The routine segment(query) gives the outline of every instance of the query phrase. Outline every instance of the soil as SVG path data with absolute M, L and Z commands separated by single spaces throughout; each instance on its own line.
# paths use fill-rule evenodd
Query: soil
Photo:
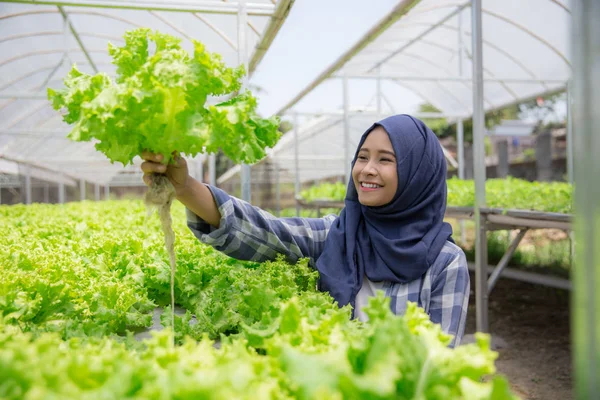
M 515 393 L 523 399 L 540 400 L 566 400 L 575 398 L 572 392 L 572 362 L 570 350 L 570 325 L 569 308 L 570 292 L 503 278 L 497 284 L 489 298 L 489 323 L 495 349 L 499 354 L 496 364 L 499 373 L 507 377 Z M 474 276 L 471 276 L 471 292 L 469 310 L 465 335 L 475 332 L 475 307 Z

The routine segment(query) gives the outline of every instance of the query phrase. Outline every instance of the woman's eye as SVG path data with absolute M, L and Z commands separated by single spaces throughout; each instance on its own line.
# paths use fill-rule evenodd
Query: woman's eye
M 363 155 L 359 155 L 358 158 L 360 160 L 366 160 L 367 158 L 367 157 Z
M 381 161 L 384 162 L 392 162 L 392 160 L 387 158 L 382 158 Z

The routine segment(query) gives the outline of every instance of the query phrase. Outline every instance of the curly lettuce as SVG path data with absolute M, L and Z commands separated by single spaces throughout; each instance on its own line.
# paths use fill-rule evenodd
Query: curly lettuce
M 63 120 L 74 127 L 67 137 L 75 141 L 97 141 L 96 148 L 112 161 L 127 165 L 144 150 L 162 154 L 166 163 L 171 160 L 172 153 L 176 151 L 193 157 L 201 152 L 216 153 L 219 149 L 234 162 L 255 163 L 266 155 L 265 148 L 274 146 L 280 137 L 277 117 L 264 119 L 256 114 L 257 100 L 248 90 L 240 93 L 241 79 L 245 72 L 244 67 L 229 68 L 222 61 L 220 55 L 208 53 L 201 42 L 193 41 L 194 50 L 193 55 L 181 48 L 181 39 L 145 28 L 125 32 L 125 46 L 119 48 L 109 44 L 109 52 L 118 71 L 114 81 L 105 73 L 88 75 L 73 67 L 64 80 L 65 89 L 59 90 L 48 89 L 48 97 L 55 110 L 63 110 Z M 214 105 L 206 105 L 210 96 L 231 96 L 230 100 Z

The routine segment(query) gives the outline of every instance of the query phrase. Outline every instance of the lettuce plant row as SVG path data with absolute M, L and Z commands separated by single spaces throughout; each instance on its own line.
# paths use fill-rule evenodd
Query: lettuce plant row
M 448 349 L 449 337 L 412 303 L 405 316 L 394 316 L 385 297 L 373 298 L 368 309 L 369 323 L 350 319 L 350 309 L 338 307 L 327 294 L 316 291 L 317 274 L 304 259 L 294 266 L 281 260 L 263 263 L 243 262 L 229 258 L 198 242 L 185 226 L 184 208 L 176 205 L 173 210 L 178 265 L 175 283 L 176 304 L 187 311 L 175 319 L 176 346 L 170 328 L 153 334 L 152 339 L 136 340 L 133 333 L 151 325 L 153 310 L 166 305 L 163 320 L 170 321 L 170 277 L 168 259 L 155 216 L 148 217 L 142 201 L 111 201 L 0 207 L 0 399 L 82 398 L 183 399 L 211 398 L 298 399 L 472 399 L 513 398 L 507 381 L 495 373 L 494 361 L 498 354 L 490 350 L 488 335 L 478 336 L 475 343 Z

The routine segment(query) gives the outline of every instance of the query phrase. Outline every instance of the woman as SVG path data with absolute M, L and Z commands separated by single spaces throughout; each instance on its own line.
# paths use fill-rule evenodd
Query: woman
M 438 140 L 422 121 L 406 115 L 396 115 L 376 123 L 363 134 L 352 163 L 352 181 L 348 186 L 344 207 L 339 217 L 332 215 L 321 218 L 279 218 L 232 196 L 217 188 L 200 183 L 189 176 L 185 161 L 180 157 L 175 165 L 161 165 L 162 156 L 144 152 L 142 168 L 146 185 L 150 183 L 152 173 L 165 173 L 175 187 L 177 199 L 187 207 L 188 226 L 199 240 L 237 259 L 260 261 L 272 260 L 282 253 L 292 263 L 306 256 L 320 273 L 320 289 L 329 292 L 340 306 L 351 304 L 357 317 L 362 320 L 367 319 L 362 309 L 370 296 L 382 289 L 391 300 L 391 308 L 397 314 L 404 314 L 407 301 L 417 302 L 444 331 L 454 336 L 451 346 L 459 345 L 464 331 L 470 286 L 466 259 L 462 250 L 451 241 L 451 226 L 443 221 L 446 204 L 446 163 Z

